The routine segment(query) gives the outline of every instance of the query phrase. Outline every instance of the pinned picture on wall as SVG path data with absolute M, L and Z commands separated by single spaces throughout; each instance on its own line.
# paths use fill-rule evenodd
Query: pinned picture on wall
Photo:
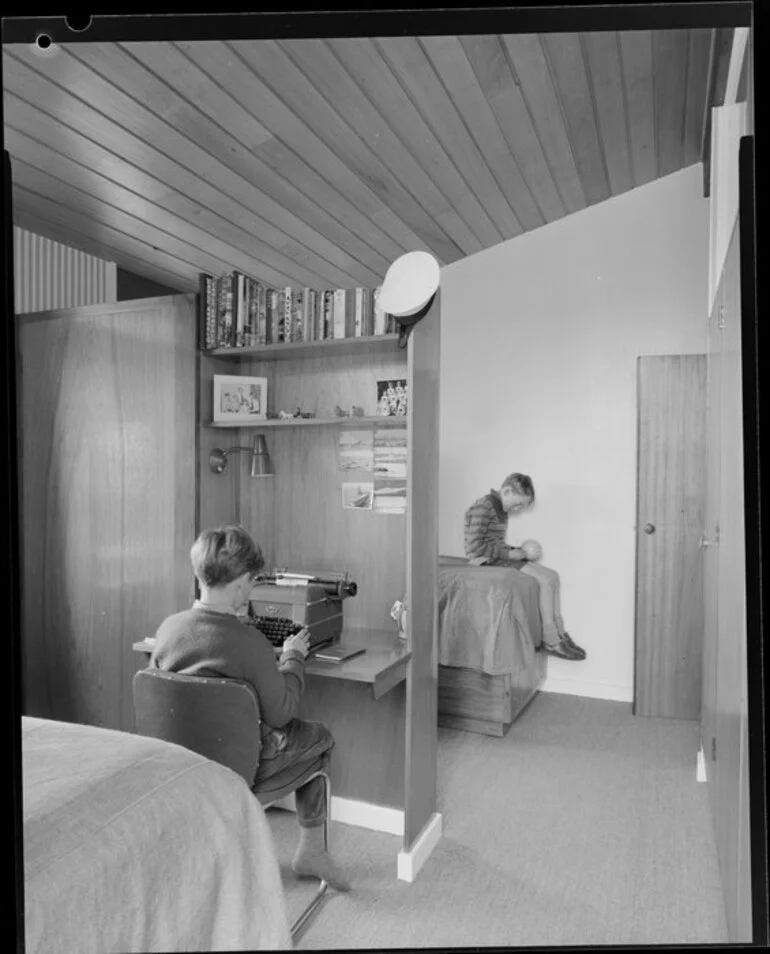
M 396 426 L 389 426 L 377 427 L 374 432 L 373 449 L 373 472 L 375 477 L 406 478 L 407 474 L 407 436 L 406 427 L 400 424 Z
M 406 416 L 408 406 L 407 379 L 377 380 L 377 416 Z
M 376 480 L 374 487 L 374 511 L 381 514 L 404 514 L 406 510 L 406 495 L 407 481 L 398 479 Z
M 365 482 L 346 482 L 342 484 L 342 509 L 367 510 L 371 510 L 373 506 L 373 484 Z
M 267 379 L 263 377 L 213 375 L 213 421 L 219 423 L 228 423 L 251 422 L 265 420 L 267 416 Z
M 344 471 L 353 470 L 359 470 L 371 473 L 373 469 L 373 450 L 374 436 L 371 428 L 355 428 L 341 427 L 339 438 L 339 469 Z

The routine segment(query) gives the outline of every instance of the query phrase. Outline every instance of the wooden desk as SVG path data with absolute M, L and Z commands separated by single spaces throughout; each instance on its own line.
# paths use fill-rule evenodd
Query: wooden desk
M 413 654 L 395 637 L 375 633 L 373 638 L 366 639 L 344 636 L 341 645 L 365 649 L 364 654 L 340 663 L 328 662 L 309 657 L 306 662 L 305 669 L 306 676 L 363 683 L 371 686 L 373 699 L 378 699 L 406 678 L 406 667 Z M 145 654 L 148 660 L 154 648 L 154 639 L 147 638 L 133 644 L 133 650 Z
M 405 712 L 406 702 L 405 683 L 412 654 L 396 636 L 375 631 L 343 633 L 342 644 L 366 649 L 365 653 L 340 664 L 308 658 L 305 668 L 306 681 L 297 717 L 308 720 L 324 722 L 336 741 L 329 774 L 335 796 L 400 810 L 404 809 Z M 154 639 L 145 639 L 133 644 L 133 649 L 149 658 L 154 646 Z

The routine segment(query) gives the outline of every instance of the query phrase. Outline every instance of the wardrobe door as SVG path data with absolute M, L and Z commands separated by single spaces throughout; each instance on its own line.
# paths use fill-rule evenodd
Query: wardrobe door
M 195 321 L 193 296 L 175 296 L 19 316 L 19 401 L 22 579 L 22 711 L 27 715 L 133 731 L 131 681 L 137 665 L 131 643 L 153 633 L 164 617 L 188 605 L 194 593 L 188 553 L 194 534 L 195 492 Z

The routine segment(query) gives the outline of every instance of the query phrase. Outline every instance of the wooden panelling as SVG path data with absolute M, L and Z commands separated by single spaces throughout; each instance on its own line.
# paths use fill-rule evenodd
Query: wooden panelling
M 593 98 L 602 145 L 602 152 L 606 166 L 612 195 L 618 195 L 632 188 L 634 184 L 632 176 L 627 125 L 627 106 L 620 57 L 619 39 L 615 32 L 589 33 L 582 36 L 584 53 L 591 82 Z
M 438 703 L 440 712 L 506 723 L 511 721 L 511 703 L 510 674 L 500 675 L 490 675 L 467 669 L 439 666 L 439 682 Z
M 750 883 L 749 858 L 740 854 L 741 786 L 746 776 L 741 761 L 746 725 L 746 589 L 743 442 L 743 420 L 741 344 L 740 253 L 738 228 L 736 223 L 727 255 L 722 279 L 723 329 L 722 336 L 722 413 L 720 451 L 721 469 L 719 501 L 720 517 L 717 670 L 716 753 L 715 830 L 728 922 L 728 936 L 733 943 L 745 940 L 752 927 L 739 922 L 738 884 Z
M 404 251 L 425 248 L 445 265 L 703 158 L 708 161 L 708 103 L 723 93 L 724 30 L 525 35 L 405 36 L 275 40 L 184 41 L 62 44 L 41 55 L 32 43 L 3 46 L 5 118 L 12 162 L 25 163 L 14 196 L 15 224 L 39 223 L 40 234 L 96 255 L 99 248 L 136 274 L 194 291 L 197 272 L 238 268 L 274 285 L 305 284 L 315 287 L 377 286 L 391 261 Z
M 652 40 L 650 30 L 620 33 L 620 48 L 626 99 L 626 103 L 634 186 L 641 186 L 655 179 L 658 174 L 653 79 Z
M 522 92 L 513 75 L 499 36 L 467 35 L 458 38 L 502 132 L 545 222 L 553 221 L 565 215 L 565 206 L 552 175 Z
M 657 135 L 658 165 L 659 175 L 665 176 L 683 167 L 687 70 L 688 62 L 688 32 L 680 30 L 654 31 L 652 38 L 653 54 L 653 67 L 655 78 L 655 111 L 658 127 Z
M 558 93 L 559 100 L 572 145 L 575 163 L 580 175 L 586 197 L 590 204 L 609 198 L 611 191 L 600 135 L 597 127 L 596 110 L 588 76 L 581 38 L 575 34 L 548 34 L 542 37 L 542 44 Z
M 514 35 L 506 34 L 502 38 L 517 83 L 522 90 L 539 137 L 548 163 L 568 212 L 574 212 L 587 206 L 586 187 L 581 181 L 574 157 L 574 152 L 565 123 L 554 84 L 540 39 L 534 35 Z
M 440 293 L 439 289 L 427 314 L 414 326 L 409 340 L 408 359 L 409 402 L 408 421 L 408 469 L 406 539 L 406 602 L 408 610 L 408 644 L 414 654 L 408 668 L 406 724 L 406 810 L 404 848 L 409 851 L 436 809 L 438 656 L 437 583 L 438 545 L 439 387 L 440 348 Z
M 308 676 L 299 711 L 300 718 L 320 720 L 329 728 L 335 740 L 330 769 L 330 779 L 334 795 L 398 809 L 405 808 L 404 768 L 405 712 L 405 687 L 402 682 L 376 701 L 372 696 L 371 687 L 366 684 Z
M 19 317 L 23 624 L 23 710 L 26 714 L 132 731 L 131 678 L 136 667 L 131 645 L 193 598 L 188 553 L 193 536 L 195 465 L 194 459 L 195 331 L 192 296 L 177 297 L 36 314 Z
M 699 720 L 701 709 L 703 614 L 703 538 L 706 491 L 706 355 L 677 355 L 638 358 L 638 445 L 635 686 L 634 709 L 635 715 Z

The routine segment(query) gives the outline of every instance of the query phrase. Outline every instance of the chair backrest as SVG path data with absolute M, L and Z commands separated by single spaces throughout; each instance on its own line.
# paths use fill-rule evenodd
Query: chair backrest
M 220 677 L 188 675 L 149 668 L 137 672 L 133 680 L 133 695 L 137 733 L 181 745 L 229 768 L 241 775 L 251 788 L 258 767 L 261 744 L 260 715 L 258 699 L 251 685 L 244 681 Z

